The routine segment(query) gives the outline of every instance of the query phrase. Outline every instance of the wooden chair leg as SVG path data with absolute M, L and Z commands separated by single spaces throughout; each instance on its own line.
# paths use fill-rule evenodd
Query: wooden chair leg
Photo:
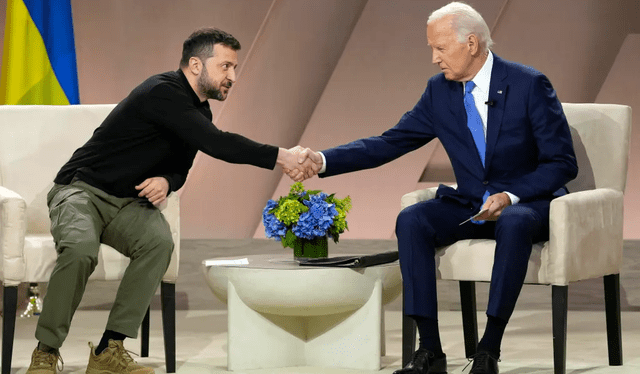
M 623 364 L 622 355 L 621 322 L 620 295 L 620 278 L 619 274 L 613 274 L 604 276 L 604 285 L 605 307 L 608 345 L 609 365 L 614 366 L 618 366 Z
M 475 281 L 459 281 L 460 290 L 461 308 L 462 314 L 464 339 L 465 345 L 465 353 L 467 358 L 469 358 L 475 354 L 477 350 L 478 340 L 477 312 L 476 303 Z
M 141 326 L 141 357 L 149 357 L 149 342 L 150 320 L 150 306 L 146 313 Z
M 162 282 L 161 285 L 161 302 L 163 326 L 164 343 L 165 349 L 166 373 L 175 373 L 176 369 L 176 327 L 175 323 L 176 315 L 175 290 L 175 284 Z
M 568 290 L 568 286 L 558 286 L 552 285 L 552 314 L 553 336 L 554 366 L 554 374 L 565 374 L 566 370 L 566 349 L 567 327 Z
M 415 322 L 412 318 L 408 317 L 405 313 L 405 303 L 404 294 L 403 292 L 402 315 L 402 367 L 406 366 L 411 360 L 411 358 L 415 350 L 416 340 L 416 327 Z
M 2 345 L 2 368 L 1 370 L 2 374 L 10 374 L 11 372 L 12 355 L 14 338 L 17 307 L 17 301 L 18 287 L 16 286 L 7 287 L 5 286 L 3 290 L 3 322 Z

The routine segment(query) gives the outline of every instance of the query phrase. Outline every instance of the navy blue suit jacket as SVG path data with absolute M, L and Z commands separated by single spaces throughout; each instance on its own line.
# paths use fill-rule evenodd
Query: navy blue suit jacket
M 451 161 L 458 186 L 456 190 L 442 184 L 438 190 L 438 197 L 453 199 L 477 209 L 482 205 L 482 197 L 487 189 L 491 194 L 507 191 L 519 197 L 521 202 L 543 199 L 551 200 L 556 192 L 563 189 L 565 184 L 577 175 L 577 166 L 569 127 L 555 91 L 547 78 L 541 73 L 529 67 L 504 60 L 494 54 L 494 59 L 491 77 L 487 126 L 486 167 L 483 166 L 467 123 L 463 100 L 463 85 L 459 82 L 446 80 L 442 73 L 431 78 L 424 93 L 413 109 L 403 115 L 398 124 L 381 135 L 363 139 L 322 151 L 326 159 L 326 172 L 319 176 L 324 177 L 380 166 L 422 146 L 436 137 L 441 141 Z

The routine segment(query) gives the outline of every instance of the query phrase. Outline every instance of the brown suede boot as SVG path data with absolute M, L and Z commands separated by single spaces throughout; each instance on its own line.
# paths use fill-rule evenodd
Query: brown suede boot
M 32 354 L 31 363 L 25 374 L 57 374 L 58 372 L 63 370 L 63 363 L 62 359 L 57 351 L 51 352 L 45 352 L 41 350 L 36 347 Z M 58 368 L 57 366 L 59 360 L 61 366 Z
M 119 341 L 109 340 L 109 344 L 107 348 L 97 356 L 93 344 L 89 341 L 89 345 L 91 349 L 86 374 L 155 374 L 153 368 L 142 366 L 136 363 L 123 346 L 123 341 Z

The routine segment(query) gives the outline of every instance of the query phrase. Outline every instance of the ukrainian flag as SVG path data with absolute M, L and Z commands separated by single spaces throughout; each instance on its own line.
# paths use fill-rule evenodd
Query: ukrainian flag
M 0 85 L 0 104 L 79 104 L 79 99 L 76 60 L 70 0 L 8 0 L 7 4 L 5 34 Z

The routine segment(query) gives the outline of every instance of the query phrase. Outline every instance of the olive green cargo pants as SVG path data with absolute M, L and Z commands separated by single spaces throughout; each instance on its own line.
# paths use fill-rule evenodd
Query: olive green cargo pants
M 117 198 L 76 179 L 70 185 L 54 185 L 47 196 L 51 222 L 51 230 L 58 255 L 48 286 L 36 332 L 36 339 L 53 348 L 61 347 L 68 333 L 72 318 L 82 298 L 88 278 L 98 264 L 98 252 L 100 243 L 105 243 L 131 259 L 120 284 L 105 328 L 135 338 L 151 300 L 157 289 L 170 262 L 174 245 L 169 226 L 161 212 L 144 198 Z

